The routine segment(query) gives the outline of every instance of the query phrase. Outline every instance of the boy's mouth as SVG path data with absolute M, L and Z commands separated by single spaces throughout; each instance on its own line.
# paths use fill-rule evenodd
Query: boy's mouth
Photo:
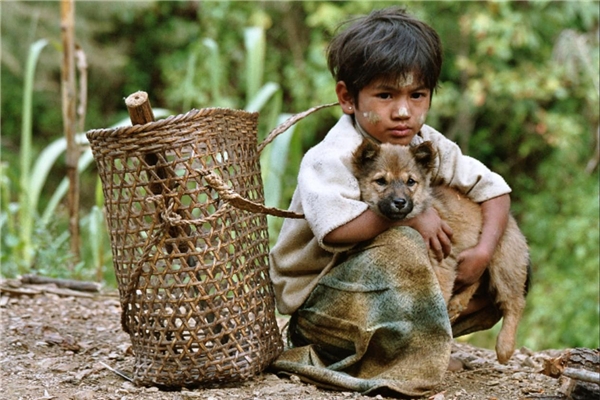
M 410 137 L 413 135 L 412 129 L 404 125 L 402 126 L 397 126 L 389 130 L 390 136 L 393 138 L 398 139 L 402 139 Z
M 412 130 L 409 126 L 405 125 L 398 125 L 392 128 L 391 127 L 391 131 L 400 135 L 404 135 L 409 134 L 413 131 Z

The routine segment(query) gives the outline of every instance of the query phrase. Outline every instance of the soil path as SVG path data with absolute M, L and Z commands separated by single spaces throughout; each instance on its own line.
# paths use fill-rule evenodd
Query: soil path
M 129 350 L 131 340 L 120 328 L 120 305 L 116 293 L 97 294 L 90 297 L 68 296 L 45 293 L 26 296 L 3 293 L 0 299 L 1 330 L 0 357 L 0 398 L 9 400 L 92 399 L 130 400 L 137 399 L 170 400 L 203 399 L 207 400 L 238 399 L 284 400 L 288 399 L 319 400 L 374 399 L 357 393 L 326 391 L 301 382 L 294 377 L 288 379 L 266 372 L 247 382 L 211 388 L 165 392 L 152 388 L 137 387 L 113 372 L 108 367 L 117 369 L 130 377 L 134 359 Z M 438 387 L 423 399 L 444 400 L 456 399 L 473 400 L 566 399 L 561 392 L 561 381 L 542 374 L 543 360 L 560 356 L 562 351 L 531 352 L 526 349 L 519 349 L 507 365 L 498 364 L 492 351 L 456 342 L 453 352 L 454 357 L 462 362 L 462 368 L 455 372 L 448 372 Z

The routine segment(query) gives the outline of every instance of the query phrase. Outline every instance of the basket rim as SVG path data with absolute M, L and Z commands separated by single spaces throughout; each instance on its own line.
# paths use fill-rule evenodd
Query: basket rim
M 232 116 L 237 117 L 242 116 L 257 121 L 260 113 L 237 109 L 218 107 L 210 107 L 199 109 L 192 109 L 186 113 L 173 115 L 154 121 L 145 124 L 124 126 L 115 128 L 107 128 L 91 129 L 86 132 L 87 139 L 95 139 L 113 136 L 121 136 L 160 129 L 166 125 L 188 121 L 192 121 L 201 118 L 214 115 L 222 117 Z

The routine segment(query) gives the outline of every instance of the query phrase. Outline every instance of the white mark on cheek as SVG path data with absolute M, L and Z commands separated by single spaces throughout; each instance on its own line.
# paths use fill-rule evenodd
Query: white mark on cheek
M 408 117 L 409 115 L 408 109 L 407 108 L 403 106 L 398 109 L 398 115 L 401 117 Z
M 368 122 L 372 124 L 376 124 L 381 121 L 381 117 L 376 113 L 372 111 L 368 111 L 363 113 L 363 117 L 365 117 L 368 121 Z
M 425 122 L 427 114 L 427 112 L 425 112 L 419 116 L 418 119 L 418 123 L 421 125 L 423 125 Z

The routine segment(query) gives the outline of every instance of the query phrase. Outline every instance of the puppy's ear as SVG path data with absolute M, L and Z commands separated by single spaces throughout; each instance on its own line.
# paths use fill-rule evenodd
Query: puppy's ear
M 416 146 L 410 148 L 417 163 L 426 170 L 429 171 L 433 168 L 435 164 L 435 160 L 437 153 L 435 149 L 430 141 L 426 141 Z
M 357 149 L 353 153 L 352 164 L 355 171 L 359 171 L 372 162 L 378 155 L 380 151 L 380 145 L 368 139 L 364 139 Z

